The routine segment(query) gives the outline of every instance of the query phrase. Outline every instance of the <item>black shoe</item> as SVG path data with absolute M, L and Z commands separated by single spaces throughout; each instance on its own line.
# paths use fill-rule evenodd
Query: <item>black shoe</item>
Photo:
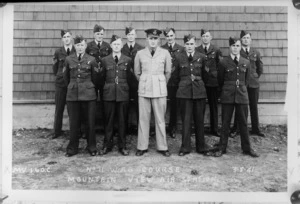
M 220 157 L 224 154 L 226 154 L 226 150 L 219 150 L 215 152 L 214 152 L 213 156 L 216 157 Z
M 265 137 L 265 134 L 259 131 L 257 132 L 250 131 L 250 134 L 256 135 L 261 137 Z
M 178 155 L 181 156 L 186 156 L 184 155 L 191 153 L 189 152 L 184 152 L 180 151 Z
M 112 151 L 112 149 L 110 148 L 105 147 L 102 149 L 103 150 L 99 152 L 100 155 L 104 155 Z
M 129 155 L 129 151 L 123 148 L 120 148 L 119 151 L 123 156 L 128 156 Z
M 141 156 L 145 153 L 149 151 L 147 149 L 145 150 L 137 150 L 136 155 L 137 156 Z
M 243 154 L 248 155 L 252 157 L 259 157 L 259 154 L 255 152 L 255 151 L 251 149 L 250 151 L 243 151 Z
M 158 152 L 162 154 L 162 155 L 166 157 L 170 157 L 171 155 L 169 151 L 167 150 L 159 150 Z
M 78 153 L 66 153 L 65 156 L 67 157 L 71 157 L 77 154 Z
M 96 156 L 97 155 L 97 151 L 96 150 L 94 151 L 88 151 L 91 156 Z

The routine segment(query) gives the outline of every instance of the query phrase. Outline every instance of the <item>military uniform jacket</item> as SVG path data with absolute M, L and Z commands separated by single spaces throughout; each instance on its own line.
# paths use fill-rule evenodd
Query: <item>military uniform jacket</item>
M 74 53 L 66 58 L 64 69 L 64 79 L 68 85 L 67 94 L 67 101 L 90 101 L 96 99 L 95 82 L 96 78 L 95 77 L 95 73 L 99 71 L 98 65 L 95 60 L 95 58 L 85 53 L 82 57 L 80 61 L 78 59 L 76 53 Z
M 184 50 L 184 47 L 183 47 L 176 43 L 174 45 L 172 48 L 172 50 L 169 49 L 168 43 L 167 43 L 162 46 L 161 47 L 169 51 L 170 54 L 172 59 L 172 64 L 171 75 L 170 80 L 169 80 L 167 85 L 170 86 L 176 86 L 174 81 L 174 77 L 173 75 L 175 68 L 175 59 L 176 55 L 177 55 Z
M 129 101 L 129 85 L 128 83 L 130 79 L 130 76 L 133 75 L 131 71 L 131 58 L 121 54 L 120 58 L 117 64 L 115 61 L 112 54 L 108 55 L 110 56 L 104 57 L 101 61 L 101 66 L 103 77 L 105 81 L 105 83 L 103 91 L 103 100 L 106 101 Z
M 206 86 L 211 87 L 218 87 L 218 82 L 217 78 L 218 70 L 218 64 L 220 60 L 222 57 L 222 53 L 220 49 L 216 46 L 212 44 L 211 43 L 205 55 L 205 51 L 202 45 L 201 45 L 195 49 L 206 56 L 206 65 L 209 69 L 208 77 L 207 81 Z
M 250 62 L 246 59 L 241 56 L 237 67 L 230 55 L 226 56 L 220 61 L 219 66 L 218 79 L 219 85 L 222 90 L 220 100 L 221 98 L 221 103 L 226 104 L 249 104 L 247 89 L 247 85 L 249 81 L 250 73 L 249 74 L 250 68 Z
M 61 87 L 67 87 L 67 85 L 64 80 L 63 77 L 63 68 L 66 57 L 68 56 L 64 46 L 59 48 L 55 51 L 53 58 L 53 72 L 56 77 L 56 78 L 55 82 L 56 86 Z M 69 55 L 70 55 L 73 53 L 75 53 L 75 49 L 73 45 L 72 48 Z
M 199 52 L 195 51 L 193 57 L 193 59 L 190 63 L 186 51 L 182 51 L 181 53 L 176 56 L 175 64 L 174 79 L 174 84 L 178 84 L 178 88 L 176 96 L 177 98 L 194 99 L 199 99 L 207 97 L 206 92 L 204 81 L 206 81 L 208 75 L 205 69 L 205 56 Z
M 249 53 L 249 55 L 248 56 L 242 47 L 240 54 L 243 57 L 249 60 L 250 60 L 250 77 L 248 87 L 253 88 L 259 88 L 259 78 L 260 76 L 263 72 L 263 62 L 261 61 L 261 57 L 260 52 L 253 48 L 250 48 Z
M 172 67 L 171 57 L 168 51 L 159 47 L 157 47 L 154 55 L 152 56 L 148 47 L 144 49 L 139 51 L 138 51 L 135 58 L 134 67 L 134 72 L 139 82 L 138 92 L 139 96 L 147 97 L 151 98 L 160 97 L 167 97 L 167 83 L 170 77 L 171 73 L 171 65 Z
M 123 54 L 131 58 L 131 67 L 134 73 L 134 60 L 137 52 L 140 50 L 144 49 L 145 48 L 137 43 L 134 44 L 132 51 L 130 51 L 130 49 L 127 43 L 125 43 L 121 51 L 122 53 Z M 130 79 L 132 88 L 136 90 L 138 87 L 138 82 L 136 78 L 133 73 L 133 75 L 131 75 L 132 78 Z

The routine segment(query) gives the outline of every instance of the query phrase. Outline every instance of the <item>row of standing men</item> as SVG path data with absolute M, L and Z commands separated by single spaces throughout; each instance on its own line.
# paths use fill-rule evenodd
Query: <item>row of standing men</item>
M 251 42 L 251 34 L 245 31 L 241 32 L 240 39 L 230 37 L 230 56 L 238 56 L 237 63 L 231 64 L 227 57 L 223 57 L 219 48 L 211 43 L 212 36 L 209 30 L 201 30 L 201 45 L 196 48 L 196 38 L 192 35 L 184 35 L 184 48 L 175 42 L 176 36 L 175 29 L 169 27 L 163 31 L 168 43 L 159 48 L 160 29 L 149 29 L 145 31 L 147 44 L 146 48 L 135 42 L 136 32 L 134 28 L 128 27 L 125 31 L 128 41 L 123 45 L 121 37 L 113 35 L 110 44 L 106 43 L 103 39 L 105 28 L 95 24 L 94 31 L 94 40 L 87 44 L 81 35 L 76 37 L 72 46 L 72 33 L 67 30 L 62 30 L 61 35 L 64 46 L 56 50 L 54 57 L 53 70 L 56 77 L 56 92 L 55 99 L 56 105 L 53 138 L 59 137 L 62 133 L 62 118 L 66 100 L 70 119 L 70 142 L 67 148 L 66 156 L 74 156 L 78 151 L 79 134 L 81 123 L 85 123 L 85 130 L 88 145 L 87 149 L 93 157 L 97 154 L 94 128 L 95 120 L 96 101 L 99 93 L 101 100 L 100 106 L 104 116 L 105 130 L 104 144 L 103 149 L 98 153 L 105 154 L 112 150 L 113 144 L 114 120 L 118 120 L 118 145 L 120 153 L 124 155 L 130 154 L 126 148 L 126 133 L 128 114 L 128 99 L 133 99 L 138 114 L 138 142 L 136 155 L 140 156 L 147 152 L 148 148 L 151 108 L 152 104 L 155 120 L 157 150 L 165 156 L 170 156 L 167 145 L 165 128 L 166 96 L 170 99 L 170 113 L 169 130 L 171 138 L 176 136 L 177 107 L 180 107 L 182 123 L 182 143 L 179 153 L 180 157 L 191 152 L 191 134 L 192 114 L 194 119 L 197 152 L 206 155 L 220 156 L 225 153 L 229 134 L 229 127 L 233 109 L 236 108 L 235 124 L 239 123 L 243 152 L 252 156 L 259 156 L 250 146 L 247 127 L 248 101 L 250 102 L 252 133 L 260 136 L 264 136 L 259 129 L 257 106 L 259 86 L 258 79 L 262 72 L 262 65 L 260 53 L 254 48 L 249 49 Z M 221 90 L 222 115 L 228 117 L 222 117 L 222 128 L 219 148 L 210 149 L 205 143 L 204 134 L 204 122 L 205 102 L 207 97 L 210 110 L 210 128 L 213 135 L 218 136 L 218 111 L 217 107 L 220 90 Z M 241 42 L 248 49 L 241 49 Z

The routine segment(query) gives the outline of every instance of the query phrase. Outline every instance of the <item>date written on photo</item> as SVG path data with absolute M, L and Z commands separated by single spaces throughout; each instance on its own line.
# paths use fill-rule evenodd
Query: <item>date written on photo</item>
M 255 167 L 251 166 L 252 167 L 247 167 L 239 166 L 241 167 L 235 166 L 233 167 L 232 168 L 234 173 L 253 173 L 255 169 Z
M 49 167 L 36 167 L 32 168 L 24 167 L 15 167 L 12 169 L 12 173 L 49 173 L 51 172 L 51 168 Z

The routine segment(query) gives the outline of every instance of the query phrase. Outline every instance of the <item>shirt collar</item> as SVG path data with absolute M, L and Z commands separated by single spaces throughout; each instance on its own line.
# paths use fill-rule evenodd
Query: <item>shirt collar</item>
M 249 53 L 250 51 L 250 46 L 248 47 L 243 47 L 243 49 L 246 53 L 246 50 L 247 48 Z
M 130 44 L 133 48 L 135 44 L 135 42 L 129 43 L 131 42 L 127 42 L 128 47 L 130 47 Z
M 67 52 L 68 47 L 69 48 L 71 52 L 72 48 L 72 45 L 68 45 L 70 46 L 64 46 L 65 51 Z
M 113 53 L 113 57 L 114 59 L 116 55 L 117 56 L 119 60 L 121 56 L 121 52 L 118 53 Z
M 175 42 L 172 43 L 172 44 L 167 43 L 168 47 L 171 45 L 172 47 L 173 48 L 174 48 Z
M 210 42 L 208 45 L 204 45 L 203 43 L 203 50 L 206 46 L 207 47 L 207 51 L 208 50 L 210 46 Z
M 85 53 L 82 53 L 81 55 L 81 59 L 83 57 Z M 77 57 L 79 57 L 79 53 L 76 53 Z
M 194 56 L 195 51 L 191 53 L 191 55 Z M 190 54 L 190 53 L 186 52 L 187 54 L 188 57 Z
M 96 45 L 98 45 L 99 41 L 95 40 Z M 102 41 L 100 41 L 100 47 L 102 45 Z
M 240 54 L 239 54 L 235 56 L 236 55 L 230 54 L 233 61 L 236 56 L 239 62 L 240 56 Z

